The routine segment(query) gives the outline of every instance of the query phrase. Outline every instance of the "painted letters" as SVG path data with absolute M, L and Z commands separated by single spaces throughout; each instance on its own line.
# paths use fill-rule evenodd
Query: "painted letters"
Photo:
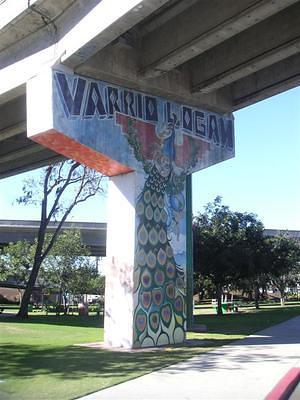
M 169 102 L 157 97 L 151 96 L 114 86 L 109 85 L 103 82 L 82 78 L 70 78 L 64 72 L 55 71 L 55 80 L 60 97 L 61 102 L 67 117 L 86 119 L 87 118 L 111 119 L 116 112 L 141 119 L 147 122 L 151 122 L 156 124 L 163 123 L 168 124 L 172 118 L 173 113 L 177 114 L 177 118 L 183 131 L 191 136 L 200 137 L 205 140 L 219 146 L 233 150 L 234 136 L 232 119 L 219 115 L 187 106 L 178 107 L 175 103 Z M 159 110 L 161 107 L 165 110 L 163 118 L 163 122 Z

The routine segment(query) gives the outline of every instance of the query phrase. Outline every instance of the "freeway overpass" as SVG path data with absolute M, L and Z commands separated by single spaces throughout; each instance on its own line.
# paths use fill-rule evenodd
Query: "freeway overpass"
M 80 230 L 81 243 L 89 248 L 92 256 L 97 256 L 104 257 L 106 254 L 106 223 L 75 222 L 66 222 L 63 226 L 63 230 Z M 27 220 L 6 220 L 0 219 L 0 248 L 12 242 L 16 242 L 22 240 L 26 240 L 32 243 L 37 236 L 39 225 L 39 221 Z M 57 227 L 55 222 L 49 222 L 48 232 L 50 233 Z
M 85 2 L 78 0 L 62 0 L 55 2 L 51 0 L 6 0 L 0 6 L 0 178 L 38 167 L 59 160 L 63 156 L 28 139 L 26 135 L 26 82 L 43 68 L 59 63 L 78 74 L 158 95 L 191 105 L 224 113 L 228 113 L 299 85 L 300 79 L 300 2 L 296 0 L 163 0 L 124 0 L 120 1 L 96 0 Z
M 272 237 L 284 234 L 286 235 L 290 238 L 300 241 L 300 231 L 294 230 L 273 229 L 265 229 L 264 232 L 264 236 L 268 237 Z

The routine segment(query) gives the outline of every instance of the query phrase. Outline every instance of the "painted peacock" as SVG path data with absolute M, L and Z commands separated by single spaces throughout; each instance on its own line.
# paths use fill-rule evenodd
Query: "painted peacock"
M 185 337 L 186 312 L 185 307 L 185 268 L 176 263 L 170 239 L 170 227 L 175 212 L 181 219 L 184 215 L 185 204 L 183 195 L 185 174 L 175 174 L 173 165 L 174 156 L 174 141 L 176 120 L 170 123 L 168 129 L 160 134 L 156 134 L 153 151 L 149 154 L 143 144 L 140 127 L 137 127 L 137 121 L 132 118 L 126 118 L 127 127 L 124 129 L 124 120 L 122 125 L 124 130 L 127 134 L 127 140 L 133 149 L 136 159 L 141 162 L 145 174 L 141 192 L 138 197 L 136 204 L 137 231 L 134 276 L 134 299 L 135 303 L 134 318 L 134 347 L 147 347 L 157 345 L 163 345 L 182 342 Z M 169 204 L 172 198 L 174 204 Z

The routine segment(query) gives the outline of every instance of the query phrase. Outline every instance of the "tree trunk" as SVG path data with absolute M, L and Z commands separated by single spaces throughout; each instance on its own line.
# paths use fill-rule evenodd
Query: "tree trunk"
M 198 291 L 198 300 L 199 304 L 202 299 L 202 295 L 200 289 Z
M 284 306 L 285 304 L 285 297 L 284 292 L 281 292 L 280 290 L 280 302 L 281 306 Z
M 248 299 L 250 302 L 253 301 L 253 295 L 252 290 L 249 290 L 248 293 Z
M 68 312 L 67 305 L 67 297 L 65 291 L 63 296 L 64 302 L 64 315 L 67 315 L 67 310 Z
M 261 308 L 259 306 L 259 300 L 260 296 L 259 287 L 257 286 L 256 285 L 254 290 L 255 292 L 255 308 L 257 309 Z
M 222 286 L 219 284 L 218 284 L 216 289 L 217 299 L 217 314 L 218 316 L 222 316 L 223 315 L 222 306 Z
M 60 315 L 60 309 L 62 304 L 63 290 L 61 285 L 60 287 L 59 294 L 58 303 L 56 307 L 56 315 Z
M 278 283 L 278 288 L 280 295 L 280 305 L 283 306 L 285 305 L 285 291 L 286 285 L 283 283 L 281 281 L 279 285 Z
M 267 298 L 268 298 L 266 285 L 263 285 L 262 290 L 262 298 L 263 300 L 267 300 Z
M 41 290 L 41 306 L 43 310 L 44 307 L 44 296 L 43 287 Z
M 17 315 L 17 317 L 22 318 L 27 318 L 28 316 L 28 305 L 29 305 L 32 292 L 37 278 L 41 263 L 40 259 L 36 260 L 35 260 L 30 276 L 23 295 L 19 311 Z
M 43 197 L 41 205 L 41 219 L 37 239 L 37 245 L 34 257 L 33 267 L 24 293 L 19 311 L 17 315 L 18 317 L 23 318 L 28 317 L 28 306 L 33 289 L 39 272 L 40 266 L 51 250 L 60 232 L 65 221 L 76 205 L 85 201 L 100 191 L 100 179 L 94 189 L 89 189 L 86 195 L 85 191 L 88 180 L 86 168 L 80 178 L 77 176 L 73 177 L 73 172 L 81 165 L 76 162 L 71 165 L 65 179 L 61 174 L 63 164 L 61 164 L 58 171 L 54 177 L 55 181 L 52 180 L 51 175 L 53 171 L 55 172 L 55 165 L 48 166 L 44 177 L 43 188 Z M 44 249 L 46 230 L 51 219 L 60 208 L 61 207 L 60 203 L 62 195 L 69 185 L 79 182 L 80 179 L 81 182 L 77 191 L 74 196 L 73 201 L 68 205 L 67 209 L 63 212 L 63 216 L 57 226 L 50 240 L 45 249 Z M 48 196 L 52 193 L 53 195 L 56 189 L 56 194 L 51 208 L 49 212 L 47 212 L 48 202 Z M 25 200 L 24 201 L 25 204 L 29 202 L 30 197 L 24 196 Z

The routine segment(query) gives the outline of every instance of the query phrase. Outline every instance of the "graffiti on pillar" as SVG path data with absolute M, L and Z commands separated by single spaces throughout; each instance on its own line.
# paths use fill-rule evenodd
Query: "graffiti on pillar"
M 137 170 L 140 181 L 136 194 L 135 262 L 133 268 L 133 347 L 146 347 L 183 342 L 185 337 L 186 323 L 186 226 L 185 181 L 188 174 L 234 156 L 234 144 L 233 121 L 231 116 L 224 116 L 173 102 L 157 97 L 59 71 L 53 71 L 53 129 L 35 136 L 34 140 L 54 150 L 111 176 Z

